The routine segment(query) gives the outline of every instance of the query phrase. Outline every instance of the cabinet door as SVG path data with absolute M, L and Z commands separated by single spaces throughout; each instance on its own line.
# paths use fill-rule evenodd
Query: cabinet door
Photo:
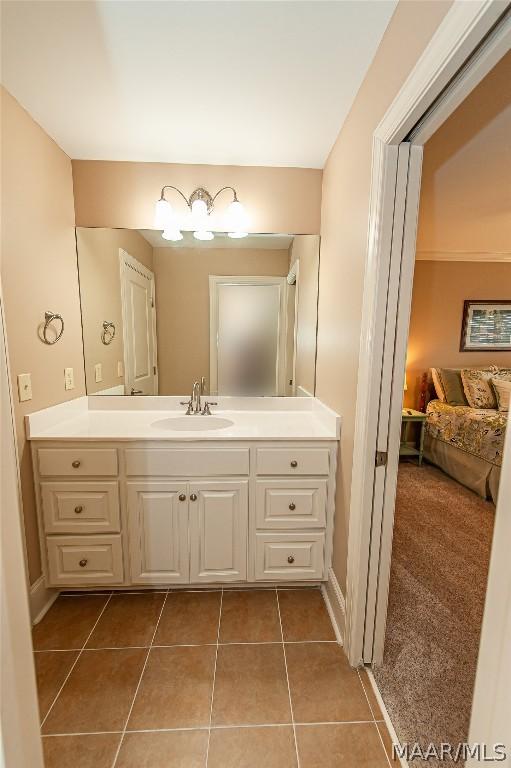
M 187 483 L 149 482 L 127 482 L 127 490 L 129 525 L 129 544 L 132 582 L 147 584 L 170 583 L 187 583 L 189 579 L 188 508 Z
M 225 582 L 246 580 L 247 566 L 248 496 L 248 481 L 190 483 L 190 536 L 191 544 L 190 577 L 191 582 Z

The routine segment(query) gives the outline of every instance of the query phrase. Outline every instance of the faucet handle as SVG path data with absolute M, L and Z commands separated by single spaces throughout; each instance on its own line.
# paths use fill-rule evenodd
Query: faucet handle
M 187 410 L 185 415 L 191 415 L 193 412 L 193 404 L 192 400 L 188 400 L 190 401 L 180 401 L 180 405 L 187 406 Z
M 216 406 L 219 404 L 216 402 L 210 402 L 206 401 L 203 408 L 202 413 L 202 415 L 211 415 L 210 406 Z

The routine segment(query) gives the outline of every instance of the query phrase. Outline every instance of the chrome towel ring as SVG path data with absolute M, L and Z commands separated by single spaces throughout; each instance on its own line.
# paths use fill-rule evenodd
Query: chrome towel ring
M 110 321 L 103 321 L 103 329 L 101 333 L 101 340 L 104 345 L 108 345 L 112 342 L 115 337 L 116 329 L 114 323 Z
M 62 337 L 64 330 L 64 322 L 62 317 L 60 314 L 47 311 L 45 313 L 45 321 L 42 330 L 42 339 L 46 344 L 51 345 L 55 344 Z M 60 321 L 61 325 L 60 330 L 56 336 L 53 340 L 48 338 L 48 329 L 50 325 L 54 320 Z

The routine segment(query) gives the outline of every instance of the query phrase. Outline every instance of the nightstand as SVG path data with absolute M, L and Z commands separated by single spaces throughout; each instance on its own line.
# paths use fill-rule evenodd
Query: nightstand
M 418 457 L 418 461 L 419 467 L 422 463 L 425 430 L 426 414 L 412 409 L 404 408 L 402 411 L 402 425 L 400 451 L 398 455 L 405 457 Z M 415 444 L 406 441 L 407 423 L 418 423 L 420 426 L 420 431 L 418 444 L 418 449 Z

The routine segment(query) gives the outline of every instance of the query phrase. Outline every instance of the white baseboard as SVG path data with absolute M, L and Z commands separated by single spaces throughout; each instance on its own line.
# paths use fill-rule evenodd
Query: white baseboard
M 44 576 L 41 575 L 34 584 L 30 587 L 29 596 L 30 614 L 33 626 L 41 620 L 59 595 L 59 590 L 55 589 L 47 588 L 45 584 Z
M 393 744 L 398 744 L 400 743 L 394 727 L 378 687 L 371 668 L 370 666 L 366 666 L 365 668 L 372 688 L 382 713 L 386 725 Z M 399 762 L 402 768 L 409 768 L 409 764 L 404 758 L 400 757 Z
M 342 645 L 344 641 L 345 627 L 346 623 L 345 616 L 345 600 L 332 567 L 328 572 L 328 581 L 322 585 L 322 591 L 325 602 L 338 642 Z

